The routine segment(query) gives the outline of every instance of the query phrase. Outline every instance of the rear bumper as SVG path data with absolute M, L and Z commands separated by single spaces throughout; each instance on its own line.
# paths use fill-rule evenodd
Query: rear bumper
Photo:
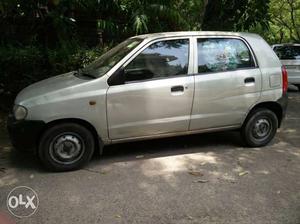
M 288 94 L 286 94 L 288 93 L 284 94 L 281 98 L 277 100 L 277 103 L 281 106 L 282 110 L 282 120 L 280 121 L 279 128 L 281 124 L 281 123 L 284 118 L 285 118 L 288 104 Z
M 41 121 L 31 120 L 23 120 L 19 121 L 15 120 L 13 116 L 9 115 L 8 119 L 7 126 L 8 131 L 11 142 L 14 147 L 19 150 L 24 150 L 26 151 L 35 149 L 37 147 L 38 139 L 41 133 L 45 126 L 45 122 Z
M 288 82 L 291 84 L 300 84 L 300 70 L 297 70 L 287 69 L 288 75 Z

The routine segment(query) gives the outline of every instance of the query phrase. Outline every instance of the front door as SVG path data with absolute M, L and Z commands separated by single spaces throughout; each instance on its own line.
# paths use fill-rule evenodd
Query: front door
M 131 138 L 156 135 L 167 133 L 187 131 L 189 126 L 190 116 L 192 105 L 194 86 L 194 77 L 189 74 L 189 58 L 190 54 L 189 39 L 172 39 L 157 41 L 149 44 L 130 62 L 124 66 L 125 83 L 121 85 L 110 86 L 107 93 L 107 112 L 109 135 L 110 139 L 116 140 L 117 139 Z

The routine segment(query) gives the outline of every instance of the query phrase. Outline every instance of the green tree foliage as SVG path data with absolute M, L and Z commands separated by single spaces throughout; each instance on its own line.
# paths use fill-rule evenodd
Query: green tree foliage
M 99 1 L 98 22 L 98 28 L 103 31 L 105 36 L 120 37 L 126 37 L 139 34 L 151 32 L 157 32 L 177 30 L 187 30 L 191 28 L 184 14 L 179 9 L 182 4 L 185 4 L 185 1 L 169 0 L 120 0 L 118 1 L 111 1 L 106 6 L 105 12 L 101 12 L 103 2 Z M 111 12 L 108 15 L 107 12 Z
M 99 32 L 103 32 L 104 41 L 119 41 L 129 36 L 150 32 L 156 32 L 180 30 L 198 30 L 202 28 L 204 30 L 246 30 L 258 24 L 264 27 L 268 26 L 268 6 L 269 0 L 264 1 L 258 0 L 149 0 L 2 0 L 0 4 L 0 27 L 4 34 L 0 38 L 2 42 L 15 40 L 15 41 L 27 44 L 36 41 L 46 47 L 59 46 L 61 47 L 75 40 L 80 33 L 81 21 L 86 20 L 91 22 L 91 32 L 95 33 Z
M 58 4 L 56 0 L 49 1 L 45 0 L 35 1 L 37 0 L 1 0 L 0 5 L 0 25 L 3 35 L 1 35 L 0 39 L 2 43 L 18 43 L 29 44 L 33 42 L 38 42 L 48 47 L 49 41 L 53 40 L 57 42 L 73 39 L 74 23 L 69 16 L 70 10 L 72 6 L 71 1 L 62 1 Z
M 281 42 L 300 42 L 300 0 L 175 0 L 0 0 L 0 27 L 1 31 L 0 40 L 0 96 L 9 95 L 13 96 L 22 88 L 35 81 L 78 68 L 93 60 L 102 53 L 104 49 L 121 41 L 130 36 L 146 33 L 156 32 L 190 30 L 216 30 L 239 31 L 252 31 L 262 34 L 270 43 Z
M 282 1 L 274 0 L 270 0 L 269 9 L 269 17 L 268 23 L 269 27 L 267 28 L 263 27 L 259 24 L 249 30 L 256 33 L 257 33 L 264 37 L 270 44 L 281 43 L 300 43 L 300 0 L 280 0 Z
M 280 0 L 282 1 L 271 0 L 270 9 L 270 17 L 271 15 L 270 24 L 271 27 L 270 32 L 270 39 L 274 42 L 300 42 L 300 0 Z
M 248 30 L 258 24 L 267 29 L 269 18 L 268 14 L 269 4 L 269 0 L 262 1 L 260 0 L 209 0 L 205 11 L 204 18 L 202 26 L 203 30 L 224 30 L 228 31 L 237 30 Z

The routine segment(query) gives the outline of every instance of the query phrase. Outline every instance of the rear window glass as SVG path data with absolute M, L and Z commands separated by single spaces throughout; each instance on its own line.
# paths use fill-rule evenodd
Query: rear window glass
M 275 46 L 274 49 L 275 53 L 277 54 L 280 59 L 287 60 L 300 60 L 300 46 Z
M 238 39 L 226 38 L 212 38 L 208 39 L 198 39 L 198 73 L 215 72 L 220 72 L 231 71 L 239 69 L 247 68 L 251 68 L 255 67 L 254 61 L 250 52 L 247 46 L 242 41 Z

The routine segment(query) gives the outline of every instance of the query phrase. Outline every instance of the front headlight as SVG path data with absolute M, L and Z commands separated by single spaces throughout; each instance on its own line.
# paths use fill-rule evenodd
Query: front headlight
M 13 109 L 14 116 L 16 120 L 22 120 L 26 118 L 27 114 L 27 109 L 23 106 L 19 105 L 15 105 Z

